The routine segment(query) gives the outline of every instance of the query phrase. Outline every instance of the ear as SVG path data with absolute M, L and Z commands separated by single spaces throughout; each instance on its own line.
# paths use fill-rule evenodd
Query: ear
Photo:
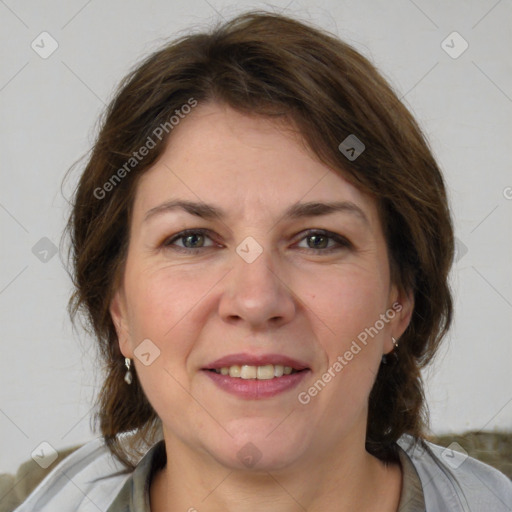
M 391 299 L 390 308 L 395 314 L 390 323 L 390 334 L 389 339 L 386 339 L 384 345 L 385 353 L 391 352 L 394 348 L 393 342 L 391 337 L 394 337 L 398 341 L 407 328 L 411 320 L 414 309 L 414 294 L 412 290 L 399 290 L 394 284 L 390 296 Z
M 109 309 L 116 331 L 118 339 L 120 351 L 126 357 L 133 358 L 133 353 L 130 341 L 130 333 L 128 319 L 128 312 L 124 292 L 120 287 L 115 293 L 111 301 Z

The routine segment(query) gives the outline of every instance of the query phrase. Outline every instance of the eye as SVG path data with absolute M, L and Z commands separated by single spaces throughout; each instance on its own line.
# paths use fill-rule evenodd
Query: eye
M 301 240 L 305 240 L 308 245 L 307 249 L 328 253 L 346 248 L 351 248 L 352 244 L 345 238 L 335 233 L 323 230 L 316 229 L 312 229 L 307 231 L 305 236 Z M 331 245 L 328 244 L 332 241 Z
M 196 253 L 203 249 L 213 246 L 215 244 L 205 245 L 205 239 L 211 239 L 208 235 L 208 230 L 200 229 L 189 229 L 181 232 L 164 241 L 162 245 L 163 247 L 190 253 Z M 182 241 L 182 245 L 175 244 L 176 241 Z
M 216 245 L 211 238 L 209 230 L 199 228 L 197 229 L 190 229 L 182 231 L 165 240 L 161 245 L 165 248 L 187 253 L 197 253 Z M 296 246 L 301 248 L 316 252 L 329 253 L 335 251 L 354 247 L 351 243 L 345 238 L 335 233 L 319 229 L 311 229 L 306 231 L 304 236 L 299 241 L 305 240 L 309 247 L 304 247 Z M 206 246 L 206 240 L 213 241 Z

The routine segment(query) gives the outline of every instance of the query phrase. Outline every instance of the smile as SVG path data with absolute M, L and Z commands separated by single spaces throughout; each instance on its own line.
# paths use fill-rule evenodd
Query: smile
M 252 366 L 246 365 L 235 365 L 228 367 L 223 367 L 219 369 L 206 369 L 201 372 L 207 376 L 216 388 L 242 399 L 249 400 L 257 400 L 270 398 L 280 395 L 297 387 L 306 376 L 311 373 L 310 369 L 297 370 L 279 365 Z M 230 373 L 237 375 L 232 377 Z

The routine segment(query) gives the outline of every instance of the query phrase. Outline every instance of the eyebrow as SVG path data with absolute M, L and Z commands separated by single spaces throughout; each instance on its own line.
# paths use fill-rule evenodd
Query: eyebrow
M 342 212 L 351 214 L 363 221 L 365 224 L 370 225 L 369 220 L 361 208 L 351 201 L 333 201 L 329 202 L 316 202 L 296 203 L 290 206 L 284 213 L 283 218 L 288 219 L 295 219 L 322 216 L 338 212 Z M 176 210 L 182 210 L 192 215 L 208 220 L 212 219 L 222 220 L 227 217 L 227 213 L 220 207 L 202 202 L 196 202 L 188 200 L 176 199 L 168 201 L 148 210 L 144 217 L 144 222 L 157 215 Z

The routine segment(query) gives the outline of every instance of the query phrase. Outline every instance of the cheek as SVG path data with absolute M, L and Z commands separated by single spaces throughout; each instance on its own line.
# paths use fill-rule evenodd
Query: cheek
M 313 313 L 308 315 L 312 323 L 312 328 L 323 353 L 322 367 L 315 381 L 301 389 L 301 404 L 307 403 L 301 412 L 305 415 L 317 416 L 327 423 L 331 434 L 336 437 L 364 415 L 369 395 L 378 371 L 382 353 L 382 331 L 376 336 L 370 337 L 365 330 L 374 325 L 385 311 L 387 298 L 385 284 L 375 272 L 365 271 L 359 268 L 346 268 L 338 272 L 329 271 L 324 275 L 318 274 L 313 282 L 312 276 L 302 281 L 309 291 L 307 306 Z
M 341 349 L 366 328 L 374 324 L 385 310 L 387 302 L 387 288 L 384 280 L 378 272 L 354 266 L 349 266 L 339 269 L 328 269 L 324 272 L 305 275 L 296 286 L 304 291 L 304 301 L 314 314 L 312 318 L 317 318 L 319 326 L 326 334 L 326 338 L 333 347 Z
M 145 351 L 157 355 L 148 366 L 143 359 L 135 360 L 137 374 L 146 395 L 160 417 L 165 416 L 169 403 L 177 404 L 185 400 L 181 383 L 187 383 L 187 359 L 201 328 L 199 323 L 191 321 L 196 307 L 212 285 L 199 277 L 175 268 L 161 266 L 150 270 L 137 271 L 133 267 L 127 272 L 125 282 L 126 293 L 129 298 L 129 319 L 131 328 L 132 346 L 137 358 L 137 347 L 142 347 L 143 340 L 150 340 L 149 349 Z M 173 417 L 165 419 L 169 423 L 173 422 Z
M 198 304 L 211 287 L 209 280 L 187 271 L 180 271 L 178 268 L 161 268 L 139 273 L 132 273 L 132 277 L 126 280 L 127 295 L 130 299 L 131 309 L 130 313 L 134 337 L 139 338 L 152 337 L 162 343 L 166 340 L 173 337 L 173 331 L 178 332 L 187 324 L 186 318 Z
M 386 327 L 375 330 L 375 325 L 381 326 L 380 316 L 386 312 L 388 295 L 387 282 L 379 273 L 354 269 L 339 276 L 322 283 L 326 291 L 323 295 L 325 298 L 320 308 L 323 313 L 322 319 L 329 328 L 325 337 L 321 340 L 328 359 L 328 368 L 336 375 L 334 387 L 338 390 L 339 404 L 342 409 L 360 406 L 365 402 L 377 374 L 382 354 L 382 340 L 386 333 Z

